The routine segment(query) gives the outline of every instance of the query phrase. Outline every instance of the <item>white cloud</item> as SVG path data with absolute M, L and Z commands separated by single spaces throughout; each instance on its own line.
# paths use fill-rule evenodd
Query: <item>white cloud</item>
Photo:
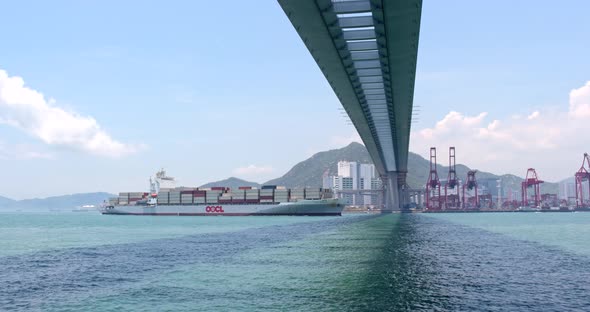
M 241 167 L 234 169 L 233 172 L 234 174 L 242 176 L 256 176 L 269 174 L 274 172 L 274 169 L 270 166 L 264 166 L 248 165 L 250 166 Z
M 46 144 L 65 147 L 81 150 L 96 155 L 115 157 L 126 155 L 137 151 L 138 147 L 122 143 L 113 139 L 102 129 L 94 118 L 80 115 L 74 112 L 70 112 L 56 106 L 53 100 L 47 100 L 42 93 L 25 86 L 24 80 L 16 76 L 9 77 L 5 70 L 0 70 L 0 123 L 15 127 L 42 141 Z
M 572 117 L 577 118 L 586 118 L 590 117 L 590 80 L 585 85 L 577 89 L 573 89 L 570 93 L 570 101 L 569 112 Z
M 539 111 L 534 111 L 534 112 L 530 114 L 527 118 L 528 120 L 532 120 L 539 117 L 540 113 Z
M 543 109 L 533 112 L 525 118 L 514 115 L 500 120 L 490 120 L 485 112 L 475 116 L 468 116 L 458 112 L 451 111 L 431 128 L 413 131 L 411 145 L 412 150 L 426 156 L 431 145 L 439 148 L 439 159 L 443 159 L 442 163 L 446 165 L 447 148 L 454 145 L 457 149 L 457 162 L 467 164 L 468 166 L 497 173 L 513 173 L 521 176 L 525 174 L 528 167 L 536 167 L 542 178 L 549 180 L 559 180 L 569 176 L 578 169 L 582 155 L 590 145 L 590 136 L 584 135 L 590 131 L 590 124 L 587 120 L 590 115 L 590 81 L 582 87 L 570 91 L 569 108 L 558 111 Z

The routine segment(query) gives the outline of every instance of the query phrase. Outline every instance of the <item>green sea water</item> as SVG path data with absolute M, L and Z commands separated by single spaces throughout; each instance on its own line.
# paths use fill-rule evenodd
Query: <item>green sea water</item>
M 345 311 L 486 310 L 490 311 L 523 310 L 565 311 L 589 308 L 587 298 L 590 263 L 586 259 L 590 247 L 583 236 L 590 226 L 590 213 L 521 214 L 354 215 L 339 217 L 162 217 L 106 216 L 90 213 L 66 214 L 0 214 L 0 296 L 0 310 L 33 311 Z

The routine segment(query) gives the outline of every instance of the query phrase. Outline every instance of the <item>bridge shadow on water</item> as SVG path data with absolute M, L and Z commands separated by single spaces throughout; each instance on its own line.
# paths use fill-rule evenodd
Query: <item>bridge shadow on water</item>
M 424 309 L 431 310 L 438 308 L 442 310 L 450 310 L 452 306 L 447 298 L 442 297 L 435 293 L 440 277 L 433 268 L 437 267 L 437 258 L 425 258 L 420 249 L 424 243 L 424 237 L 421 236 L 415 216 L 406 214 L 398 214 L 382 217 L 367 224 L 367 231 L 373 232 L 374 238 L 382 241 L 382 245 L 379 249 L 375 249 L 372 257 L 367 264 L 370 269 L 362 279 L 362 283 L 358 285 L 353 294 L 343 301 L 351 300 L 343 309 L 353 311 L 396 311 Z
M 383 247 L 374 253 L 370 265 L 371 269 L 353 295 L 344 299 L 345 305 L 344 310 L 355 311 L 415 311 L 419 310 L 440 311 L 590 311 L 590 301 L 586 298 L 590 290 L 590 261 L 582 256 L 553 247 L 527 241 L 517 240 L 504 235 L 461 225 L 422 215 L 404 214 L 392 217 L 397 219 L 392 226 L 375 222 L 375 227 L 389 228 L 388 237 L 379 234 L 383 240 Z

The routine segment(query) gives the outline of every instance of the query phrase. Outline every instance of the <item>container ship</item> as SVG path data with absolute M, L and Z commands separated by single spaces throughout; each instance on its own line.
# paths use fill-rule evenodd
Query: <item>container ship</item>
M 166 175 L 163 169 L 156 173 L 155 177 L 150 178 L 150 192 L 120 192 L 118 197 L 111 198 L 100 207 L 101 214 L 124 215 L 159 215 L 182 216 L 209 216 L 292 215 L 317 216 L 340 216 L 344 206 L 338 199 L 334 198 L 332 190 L 319 188 L 288 189 L 284 187 L 269 185 L 262 186 L 260 189 L 246 186 L 233 189 L 226 187 L 197 188 L 187 187 L 176 187 L 175 179 Z

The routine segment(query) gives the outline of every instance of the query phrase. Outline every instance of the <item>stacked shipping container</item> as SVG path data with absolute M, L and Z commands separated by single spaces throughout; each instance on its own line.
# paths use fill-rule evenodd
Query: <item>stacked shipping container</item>
M 235 190 L 231 190 L 225 187 L 216 187 L 199 189 L 197 188 L 186 188 L 162 189 L 157 195 L 157 204 L 162 205 L 182 205 L 205 204 L 245 204 L 293 202 L 305 199 L 310 200 L 325 199 L 334 197 L 330 189 L 315 188 L 295 189 L 286 189 L 285 187 L 269 186 L 264 186 L 260 189 L 249 187 L 240 187 Z M 141 203 L 145 203 L 150 194 L 139 192 L 131 192 L 127 193 L 120 193 L 118 197 L 109 199 L 109 205 L 135 205 Z
M 245 190 L 245 202 L 248 203 L 259 203 L 260 201 L 260 190 L 251 188 Z

